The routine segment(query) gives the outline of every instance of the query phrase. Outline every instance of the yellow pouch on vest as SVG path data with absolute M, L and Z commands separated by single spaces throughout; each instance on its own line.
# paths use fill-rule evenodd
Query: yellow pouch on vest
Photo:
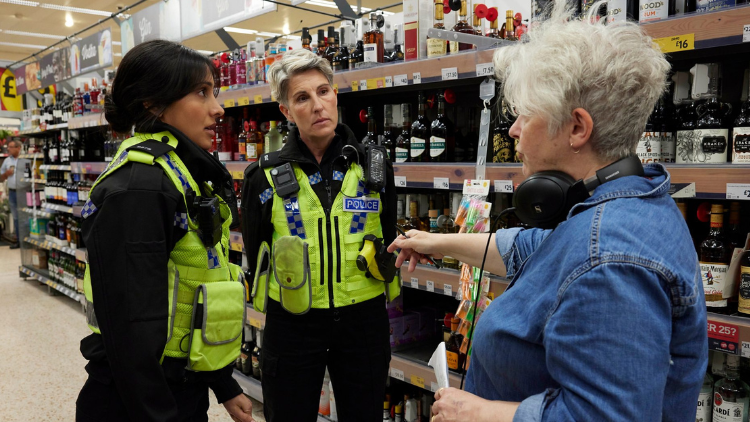
M 273 252 L 273 270 L 275 279 L 279 286 L 280 303 L 284 309 L 293 314 L 304 314 L 310 310 L 312 303 L 312 295 L 311 272 L 309 260 L 308 244 L 297 236 L 283 236 L 274 243 Z
M 253 306 L 255 310 L 264 314 L 266 313 L 266 308 L 269 292 L 270 256 L 270 249 L 267 242 L 264 241 L 261 245 L 258 254 L 254 280 L 251 292 L 251 296 L 253 299 Z
M 199 285 L 195 293 L 193 308 L 192 328 L 189 341 L 188 364 L 188 369 L 194 371 L 214 371 L 225 367 L 236 360 L 240 353 L 242 328 L 246 318 L 245 295 L 244 285 L 236 281 L 226 281 Z

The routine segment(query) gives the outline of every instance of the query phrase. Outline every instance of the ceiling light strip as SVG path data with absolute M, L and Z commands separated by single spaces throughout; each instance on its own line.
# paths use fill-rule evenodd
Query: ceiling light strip
M 64 11 L 79 13 L 95 15 L 100 16 L 105 16 L 109 17 L 113 14 L 110 12 L 100 10 L 81 8 L 44 3 L 39 5 L 43 8 Z
M 38 2 L 21 0 L 0 0 L 0 3 L 5 3 L 25 6 L 36 7 L 40 4 Z
M 13 35 L 26 36 L 42 38 L 54 39 L 59 40 L 67 38 L 64 36 L 48 34 L 30 32 L 10 30 L 0 30 L 1 31 L 6 34 Z
M 18 43 L 8 42 L 0 42 L 0 45 L 23 48 L 40 49 L 47 48 L 47 46 Z

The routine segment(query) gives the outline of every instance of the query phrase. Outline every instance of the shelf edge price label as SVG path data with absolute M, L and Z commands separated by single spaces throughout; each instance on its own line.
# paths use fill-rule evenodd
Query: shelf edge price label
M 405 381 L 404 373 L 402 370 L 395 368 L 390 368 L 390 376 L 401 381 Z
M 385 80 L 385 87 L 393 87 L 393 78 L 390 76 L 386 76 L 384 80 Z
M 439 385 L 435 382 L 431 382 L 430 385 L 430 390 L 433 392 L 437 392 L 438 388 L 439 390 Z
M 425 379 L 416 375 L 412 375 L 411 378 L 411 384 L 421 388 L 425 388 Z
M 394 78 L 394 86 L 404 86 L 408 85 L 408 77 L 405 73 L 400 75 L 395 75 Z
M 476 77 L 492 76 L 494 73 L 494 65 L 491 63 L 481 63 L 476 65 Z
M 435 290 L 434 281 L 430 280 L 427 280 L 426 283 L 426 290 L 429 292 L 434 292 Z
M 394 181 L 395 187 L 407 187 L 407 181 L 406 176 L 394 176 Z
M 260 320 L 259 320 L 255 318 L 249 318 L 249 325 L 259 329 L 262 329 Z
M 339 95 L 338 94 L 338 84 L 333 84 L 333 87 L 335 94 Z
M 513 185 L 512 180 L 494 180 L 494 185 L 496 194 L 497 193 L 513 193 Z
M 442 79 L 443 81 L 448 80 L 453 80 L 458 79 L 458 71 L 456 67 L 451 67 L 453 68 L 443 68 L 441 71 L 442 75 Z
M 235 100 L 233 99 L 228 99 L 224 101 L 224 107 L 227 108 L 234 107 L 235 105 Z
M 726 199 L 731 199 L 750 200 L 750 184 L 736 183 L 727 183 L 726 188 Z
M 743 28 L 743 42 L 750 42 L 750 24 L 748 25 L 744 25 Z
M 451 284 L 447 284 L 447 283 L 443 285 L 443 289 L 444 295 L 449 296 L 453 296 L 453 289 Z
M 450 189 L 450 180 L 449 178 L 441 177 L 435 177 L 433 181 L 433 185 L 434 189 Z
M 263 103 L 263 98 L 261 94 L 259 94 L 254 96 L 254 104 L 259 104 Z
M 352 91 L 354 92 L 358 91 L 359 86 L 359 82 L 357 81 L 352 81 Z
M 362 80 L 360 81 L 359 82 L 359 90 L 364 91 L 368 89 L 368 87 L 367 80 Z
M 418 278 L 414 277 L 412 277 L 411 276 L 410 281 L 411 288 L 418 289 L 419 287 L 419 285 Z
M 413 84 L 421 84 L 421 72 L 416 72 L 414 73 L 413 74 Z
M 249 99 L 249 97 L 242 97 L 238 98 L 238 105 L 242 106 L 246 106 L 250 104 Z
M 694 33 L 686 34 L 668 37 L 658 38 L 653 40 L 660 48 L 663 53 L 692 50 L 694 49 Z
M 741 348 L 741 356 L 743 357 L 750 358 L 750 342 L 742 341 Z
M 707 323 L 709 346 L 709 350 L 713 350 L 720 351 L 724 353 L 735 354 L 739 354 L 739 329 L 737 325 L 723 323 L 718 321 L 708 320 Z

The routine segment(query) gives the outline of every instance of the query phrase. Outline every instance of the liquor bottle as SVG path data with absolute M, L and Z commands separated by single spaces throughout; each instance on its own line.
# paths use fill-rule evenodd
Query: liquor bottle
M 390 405 L 389 401 L 384 401 L 383 406 L 383 413 L 382 422 L 393 422 L 393 421 L 390 417 Z
M 458 326 L 460 322 L 459 318 L 455 317 L 451 319 L 451 333 L 446 345 L 446 353 L 448 368 L 454 371 L 460 372 L 464 365 L 465 355 L 460 350 L 463 337 L 458 331 Z
M 335 38 L 336 38 L 334 26 L 328 26 L 328 32 L 327 45 L 323 56 L 332 66 L 333 58 L 338 51 L 338 47 L 335 44 Z
M 740 258 L 740 269 L 739 292 L 739 303 L 738 310 L 741 316 L 750 316 L 750 250 L 745 250 Z
M 277 131 L 277 121 L 269 121 L 269 130 L 265 137 L 265 146 L 264 153 L 274 152 L 280 150 L 282 146 L 282 138 L 281 134 Z
M 500 35 L 498 27 L 499 14 L 498 16 L 497 13 L 498 8 L 497 7 L 493 7 L 491 8 L 495 10 L 495 15 L 497 16 L 495 19 L 490 21 L 490 29 L 488 33 L 485 35 L 488 37 L 497 39 L 498 38 L 502 38 Z
M 256 332 L 256 343 L 252 353 L 251 361 L 252 367 L 252 376 L 257 379 L 262 379 L 262 374 L 261 370 L 260 363 L 262 352 L 262 332 Z
M 326 45 L 325 29 L 320 29 L 318 30 L 317 39 L 317 45 L 316 54 L 321 57 L 324 57 L 325 53 Z
M 247 113 L 245 113 L 245 118 L 243 119 L 241 124 L 242 128 L 238 136 L 238 151 L 235 158 L 236 161 L 247 161 L 247 140 L 249 129 L 249 123 L 247 119 Z M 245 108 L 245 112 L 249 109 Z
M 241 368 L 240 369 L 242 373 L 249 376 L 253 376 L 253 352 L 255 345 L 251 336 L 245 338 L 245 342 L 243 344 L 241 348 L 240 359 Z M 252 329 L 248 330 L 245 330 L 245 332 L 252 332 Z
M 411 123 L 410 104 L 404 102 L 401 106 L 403 120 L 402 129 L 396 140 L 395 159 L 395 163 L 411 162 L 410 151 L 410 135 Z
M 513 12 L 512 10 L 506 10 L 506 20 L 501 28 L 500 32 L 501 38 L 505 39 L 509 41 L 513 41 L 517 40 L 514 29 L 514 25 Z
M 733 148 L 731 162 L 737 164 L 745 164 L 750 163 L 750 84 L 748 84 L 747 98 L 742 104 L 739 112 L 734 122 L 733 132 Z
M 660 127 L 661 135 L 661 150 L 660 161 L 666 163 L 675 163 L 676 149 L 676 144 L 675 131 L 676 127 L 674 106 L 670 98 L 672 98 L 670 84 L 670 89 L 659 100 L 657 107 L 661 116 L 661 123 Z
M 98 86 L 97 80 L 96 78 L 92 78 L 92 83 L 90 93 L 90 103 L 93 107 L 93 105 L 97 105 L 98 107 L 99 101 L 99 96 L 101 92 Z
M 395 162 L 396 158 L 396 136 L 395 129 L 393 126 L 392 105 L 386 104 L 384 107 L 384 117 L 383 136 L 382 134 L 380 145 L 386 148 L 388 158 L 391 162 Z
M 371 62 L 384 63 L 384 34 L 379 28 L 377 16 L 375 13 L 370 13 L 370 30 L 365 33 L 363 38 L 364 50 L 363 56 L 364 62 Z
M 436 118 L 431 125 L 431 134 L 429 146 L 430 162 L 446 162 L 448 159 L 448 150 L 453 142 L 453 125 L 445 114 L 445 100 L 443 94 L 439 94 L 438 101 L 438 109 Z
M 245 49 L 237 49 L 237 59 L 234 65 L 235 66 L 236 82 L 239 85 L 245 85 L 247 82 L 247 68 L 246 70 L 247 53 Z
M 483 36 L 484 36 L 484 31 L 482 22 L 482 18 L 480 18 L 476 12 L 476 6 L 478 6 L 479 5 L 475 5 L 474 12 L 472 16 L 473 21 L 472 25 L 474 29 L 474 35 Z
M 698 142 L 696 138 L 697 135 L 695 130 L 697 119 L 697 115 L 694 101 L 690 97 L 682 102 L 682 106 L 678 109 L 678 113 L 676 136 L 676 153 L 675 162 L 679 164 L 694 163 L 697 159 L 696 148 L 698 148 Z
M 416 119 L 413 123 L 411 128 L 410 151 L 411 162 L 425 162 L 429 161 L 429 148 L 427 141 L 430 137 L 430 122 L 426 116 L 425 109 L 425 100 L 423 92 L 420 91 L 418 98 L 418 114 Z
M 409 203 L 409 217 L 404 228 L 405 231 L 412 230 L 416 230 L 425 231 L 426 228 L 423 222 L 419 217 L 419 200 L 417 195 L 409 195 L 408 199 Z
M 426 41 L 427 43 L 427 57 L 438 57 L 446 55 L 448 52 L 448 48 L 449 42 L 443 39 L 437 38 L 430 38 L 428 37 Z M 442 0 L 434 0 L 434 19 L 433 28 L 443 30 L 445 29 L 444 22 L 444 5 Z
M 378 145 L 378 139 L 375 119 L 374 114 L 373 107 L 368 107 L 368 127 L 366 136 L 363 138 L 362 143 L 365 146 L 369 146 Z
M 403 408 L 401 404 L 398 404 L 394 406 L 394 422 L 404 422 L 403 415 Z
M 312 41 L 311 35 L 310 35 L 308 27 L 303 27 L 302 30 L 302 34 L 301 38 L 302 48 L 307 50 L 312 51 L 312 49 L 310 45 Z
M 332 63 L 334 71 L 349 70 L 349 62 L 350 54 L 348 44 L 349 40 L 347 40 L 345 34 L 347 32 L 342 30 L 339 35 L 340 39 L 339 43 L 341 47 L 339 49 L 338 54 L 335 55 Z
M 731 249 L 733 250 L 737 248 L 744 249 L 748 233 L 741 228 L 741 207 L 739 202 L 733 202 L 730 203 L 729 216 L 729 228 L 727 232 L 727 237 L 729 240 Z
M 349 59 L 349 69 L 355 69 L 357 64 L 364 61 L 364 42 L 360 40 L 356 42 L 356 47 L 350 52 Z
M 674 0 L 657 1 L 649 0 L 639 0 L 639 15 L 638 19 L 640 23 L 666 19 L 669 15 L 670 4 L 674 5 Z
M 608 0 L 607 5 L 606 23 L 608 24 L 616 22 L 634 21 L 638 21 L 639 17 L 639 4 L 637 0 Z
M 436 209 L 431 209 L 428 211 L 429 221 L 429 232 L 432 233 L 440 233 L 439 226 L 438 228 L 438 223 L 439 211 Z
M 636 154 L 643 164 L 647 163 L 658 162 L 661 157 L 662 136 L 661 135 L 662 117 L 658 109 L 658 105 L 655 105 L 651 115 L 650 115 L 643 133 L 639 141 L 636 150 Z
M 724 367 L 725 377 L 719 380 L 714 384 L 713 399 L 714 404 L 713 411 L 713 421 L 747 421 L 750 401 L 750 388 L 745 382 L 741 380 L 739 375 L 740 363 L 740 356 L 736 355 L 727 355 Z
M 719 313 L 729 313 L 728 300 L 734 293 L 727 275 L 731 254 L 728 242 L 723 233 L 723 206 L 719 204 L 713 204 L 711 208 L 711 220 L 709 234 L 700 246 L 700 269 L 703 282 L 706 303 L 709 311 Z
M 714 381 L 712 376 L 707 371 L 704 376 L 703 383 L 698 398 L 696 417 L 696 421 L 710 422 L 712 418 L 713 391 Z
M 418 401 L 414 398 L 413 398 L 408 394 L 404 394 L 404 422 L 418 422 L 418 411 L 419 405 Z
M 730 104 L 720 102 L 718 98 L 719 66 L 716 62 L 707 64 L 709 77 L 708 92 L 700 96 L 707 100 L 696 107 L 698 118 L 696 125 L 696 131 L 699 150 L 697 161 L 703 163 L 725 163 L 727 159 L 728 139 L 728 128 L 724 120 L 731 112 L 732 108 Z
M 469 24 L 468 17 L 468 13 L 467 0 L 461 0 L 461 4 L 458 21 L 452 29 L 452 31 L 462 33 L 471 34 L 475 34 L 474 28 Z M 475 45 L 466 43 L 450 42 L 450 51 L 451 53 L 473 49 Z
M 406 219 L 405 210 L 405 195 L 400 195 L 400 193 L 397 197 L 397 220 L 396 224 L 403 228 L 405 227 L 407 223 Z

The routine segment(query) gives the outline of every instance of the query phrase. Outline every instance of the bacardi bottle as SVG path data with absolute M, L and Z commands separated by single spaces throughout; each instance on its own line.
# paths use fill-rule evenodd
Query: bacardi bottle
M 719 204 L 713 204 L 711 208 L 711 220 L 709 233 L 706 239 L 700 244 L 700 269 L 703 282 L 705 299 L 709 311 L 719 313 L 729 313 L 728 304 L 728 299 L 734 295 L 733 281 L 727 275 L 731 254 L 728 243 L 723 232 L 723 206 Z
M 712 418 L 713 390 L 714 381 L 712 376 L 707 372 L 706 372 L 698 398 L 696 417 L 696 422 L 710 422 Z
M 748 419 L 748 408 L 750 401 L 750 387 L 743 381 L 739 378 L 740 357 L 736 355 L 728 355 L 724 366 L 725 378 L 719 380 L 714 384 L 713 401 L 713 422 L 746 422 Z

